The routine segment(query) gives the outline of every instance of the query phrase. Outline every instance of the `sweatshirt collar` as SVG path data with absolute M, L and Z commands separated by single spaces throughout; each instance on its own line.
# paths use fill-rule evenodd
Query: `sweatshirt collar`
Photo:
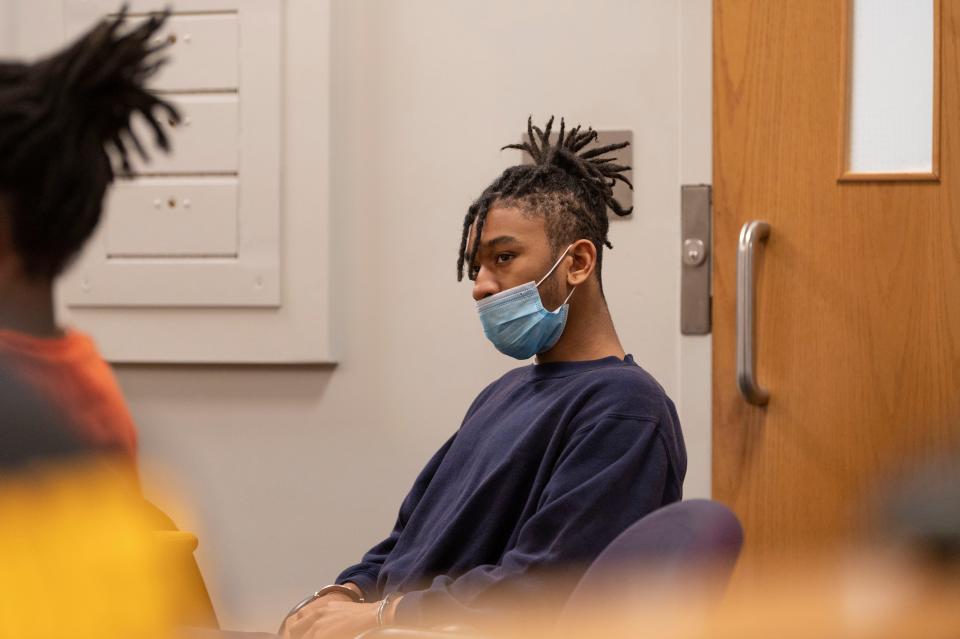
M 574 361 L 562 361 L 530 365 L 529 369 L 531 378 L 538 379 L 565 377 L 599 369 L 636 365 L 632 355 L 627 354 L 624 359 L 612 356 L 594 360 Z

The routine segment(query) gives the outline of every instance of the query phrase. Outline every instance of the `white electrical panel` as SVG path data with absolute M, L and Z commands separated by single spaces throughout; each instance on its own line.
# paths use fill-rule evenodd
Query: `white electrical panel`
M 144 163 L 136 153 L 130 154 L 133 171 L 136 176 L 159 175 L 239 175 L 244 136 L 240 125 L 241 100 L 236 93 L 224 94 L 172 94 L 163 96 L 180 112 L 181 120 L 177 123 L 171 119 L 166 120 L 173 146 L 172 154 L 166 154 L 158 150 L 150 153 L 150 160 Z M 154 136 L 147 123 L 139 116 L 135 116 L 133 129 L 147 146 Z M 251 182 L 256 181 L 256 176 L 251 176 Z
M 139 258 L 236 258 L 238 251 L 238 236 L 236 218 L 239 194 L 238 183 L 236 177 L 207 178 L 187 178 L 175 177 L 132 180 L 117 183 L 107 196 L 106 209 L 114 211 L 123 211 L 122 215 L 115 215 L 104 229 L 104 247 L 108 259 Z
M 192 92 L 200 89 L 211 91 L 237 91 L 240 86 L 240 19 L 236 12 L 214 12 L 208 13 L 187 13 L 171 16 L 154 40 L 158 43 L 167 43 L 166 52 L 175 63 L 160 70 L 153 80 L 153 86 L 159 90 Z M 179 3 L 176 10 L 184 11 L 184 3 Z
M 165 43 L 169 62 L 151 81 L 151 88 L 177 107 L 183 120 L 171 129 L 172 155 L 152 151 L 150 162 L 142 162 L 131 148 L 132 177 L 117 178 L 105 199 L 103 218 L 96 232 L 56 289 L 59 320 L 92 334 L 105 357 L 115 363 L 322 363 L 334 362 L 330 325 L 329 104 L 329 0 L 130 0 L 128 13 L 132 22 L 169 7 L 173 12 L 153 44 Z M 121 0 L 33 0 L 18 16 L 21 57 L 32 58 L 63 45 L 118 10 Z M 145 121 L 133 121 L 149 151 L 155 138 Z
M 151 82 L 151 88 L 175 105 L 183 118 L 178 124 L 168 121 L 173 153 L 152 152 L 150 162 L 144 162 L 131 150 L 132 176 L 118 179 L 113 194 L 108 198 L 100 227 L 62 286 L 63 301 L 70 307 L 160 306 L 199 307 L 275 307 L 280 305 L 280 152 L 281 2 L 257 0 L 180 0 L 152 44 L 165 44 L 169 62 Z M 117 0 L 65 0 L 64 20 L 70 37 L 117 10 Z M 142 0 L 130 2 L 130 20 L 136 21 L 167 6 L 166 0 Z M 154 135 L 143 120 L 133 124 L 148 149 Z

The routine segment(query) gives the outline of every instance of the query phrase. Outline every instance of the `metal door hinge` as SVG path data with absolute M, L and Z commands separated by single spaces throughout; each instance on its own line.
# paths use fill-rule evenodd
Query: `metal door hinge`
M 681 270 L 681 334 L 686 335 L 702 335 L 711 333 L 711 236 L 711 185 L 682 185 L 681 190 Z

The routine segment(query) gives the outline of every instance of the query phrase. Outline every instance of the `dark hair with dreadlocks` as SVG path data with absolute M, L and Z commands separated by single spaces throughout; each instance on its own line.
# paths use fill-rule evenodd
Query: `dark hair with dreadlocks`
M 618 216 L 630 215 L 632 208 L 625 209 L 614 199 L 612 189 L 618 179 L 633 189 L 632 183 L 621 173 L 630 170 L 629 166 L 615 164 L 612 157 L 600 158 L 603 154 L 626 147 L 629 142 L 606 145 L 581 152 L 587 145 L 596 140 L 598 133 L 590 128 L 583 132 L 579 125 L 566 132 L 563 118 L 555 142 L 550 139 L 554 117 L 550 118 L 543 129 L 532 125 L 532 116 L 527 123 L 528 141 L 521 144 L 508 144 L 501 149 L 519 149 L 528 153 L 535 162 L 531 165 L 519 165 L 508 168 L 488 186 L 470 207 L 465 217 L 457 266 L 458 281 L 463 279 L 464 266 L 475 262 L 486 217 L 490 209 L 496 204 L 517 206 L 523 213 L 545 215 L 551 247 L 555 253 L 577 239 L 589 239 L 597 249 L 597 273 L 599 279 L 603 246 L 613 248 L 607 237 L 609 222 L 606 211 L 608 207 Z M 471 228 L 476 225 L 472 246 L 467 246 Z
M 174 125 L 180 118 L 174 107 L 145 89 L 143 84 L 166 61 L 157 55 L 162 46 L 147 45 L 167 17 L 167 13 L 150 17 L 131 31 L 120 33 L 126 14 L 125 5 L 117 18 L 99 24 L 66 49 L 32 64 L 0 61 L 0 195 L 4 196 L 13 245 L 30 277 L 53 277 L 60 273 L 70 258 L 79 250 L 99 222 L 105 190 L 115 177 L 105 147 L 115 150 L 125 172 L 130 172 L 127 145 L 131 143 L 145 160 L 149 158 L 131 128 L 131 117 L 139 112 L 154 131 L 156 144 L 165 151 L 169 149 L 169 140 L 154 111 L 160 109 Z

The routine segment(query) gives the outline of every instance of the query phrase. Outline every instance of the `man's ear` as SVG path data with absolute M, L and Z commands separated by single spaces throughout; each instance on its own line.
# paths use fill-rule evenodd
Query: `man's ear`
M 572 259 L 572 263 L 567 274 L 567 281 L 570 286 L 576 286 L 586 281 L 592 274 L 596 266 L 597 254 L 596 248 L 590 240 L 582 239 L 572 244 L 568 252 Z

